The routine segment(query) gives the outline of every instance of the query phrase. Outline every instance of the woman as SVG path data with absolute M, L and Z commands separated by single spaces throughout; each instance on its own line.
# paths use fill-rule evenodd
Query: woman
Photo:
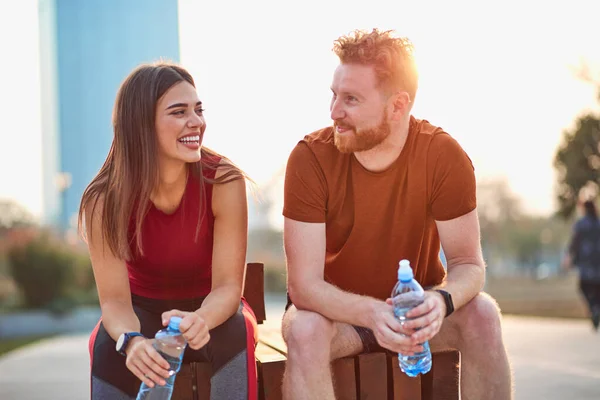
M 164 384 L 169 375 L 169 365 L 152 346 L 152 338 L 157 331 L 167 325 L 170 316 L 182 316 L 180 328 L 188 343 L 183 362 L 208 360 L 212 365 L 211 398 L 256 399 L 256 374 L 254 356 L 256 319 L 242 297 L 242 290 L 247 238 L 247 209 L 244 173 L 224 157 L 202 146 L 206 124 L 193 79 L 185 69 L 170 63 L 161 62 L 139 66 L 123 82 L 118 92 L 113 115 L 114 138 L 105 163 L 83 193 L 78 223 L 85 230 L 103 316 L 90 340 L 92 383 L 92 399 L 129 399 L 135 396 L 142 381 L 151 386 Z
M 583 203 L 584 215 L 575 223 L 567 254 L 563 266 L 568 267 L 574 265 L 579 269 L 580 289 L 588 304 L 594 329 L 597 331 L 600 323 L 600 223 L 595 205 L 593 201 L 589 200 Z

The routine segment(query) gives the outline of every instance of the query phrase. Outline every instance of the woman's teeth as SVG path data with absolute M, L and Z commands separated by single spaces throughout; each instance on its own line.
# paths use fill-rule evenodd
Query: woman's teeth
M 199 134 L 195 136 L 189 136 L 181 138 L 177 141 L 179 141 L 183 143 L 190 143 L 199 142 L 200 138 Z

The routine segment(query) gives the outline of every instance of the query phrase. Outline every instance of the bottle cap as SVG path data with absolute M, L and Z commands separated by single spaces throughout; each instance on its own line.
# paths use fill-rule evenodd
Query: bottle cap
M 398 276 L 398 280 L 405 282 L 412 280 L 414 276 L 413 273 L 409 260 L 404 259 L 399 262 Z
M 170 319 L 168 326 L 170 328 L 174 330 L 179 330 L 179 326 L 181 321 L 182 321 L 182 318 L 177 316 L 172 316 Z

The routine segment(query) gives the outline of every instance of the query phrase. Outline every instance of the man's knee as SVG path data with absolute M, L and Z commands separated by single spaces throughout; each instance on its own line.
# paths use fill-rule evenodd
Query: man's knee
M 474 338 L 479 339 L 487 343 L 491 343 L 502 340 L 500 310 L 496 302 L 492 297 L 485 293 L 481 293 L 456 312 L 460 317 L 458 321 L 458 328 L 461 333 L 461 339 L 468 343 Z
M 289 310 L 292 314 L 285 317 L 282 328 L 283 337 L 290 351 L 310 352 L 312 350 L 317 350 L 320 352 L 330 347 L 335 328 L 333 322 L 321 315 L 315 312 L 300 310 Z

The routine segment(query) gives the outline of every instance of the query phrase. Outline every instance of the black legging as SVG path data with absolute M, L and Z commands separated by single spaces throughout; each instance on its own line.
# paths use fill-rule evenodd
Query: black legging
M 589 309 L 592 314 L 596 313 L 600 313 L 600 282 L 592 281 L 580 280 L 580 289 L 584 296 L 588 304 Z
M 211 363 L 213 374 L 211 378 L 211 399 L 257 399 L 257 386 L 254 350 L 257 337 L 256 318 L 243 298 L 236 314 L 219 326 L 210 331 L 210 342 L 198 351 L 186 347 L 183 363 L 207 361 Z M 125 365 L 126 358 L 115 351 L 116 342 L 108 335 L 101 320 L 94 330 L 90 338 L 91 376 L 91 400 L 129 400 L 136 397 L 141 382 Z M 161 313 L 175 308 L 184 311 L 193 311 L 199 308 L 204 298 L 173 301 L 150 299 L 132 295 L 134 310 L 140 321 L 142 335 L 152 338 L 157 331 L 164 328 L 161 322 Z

